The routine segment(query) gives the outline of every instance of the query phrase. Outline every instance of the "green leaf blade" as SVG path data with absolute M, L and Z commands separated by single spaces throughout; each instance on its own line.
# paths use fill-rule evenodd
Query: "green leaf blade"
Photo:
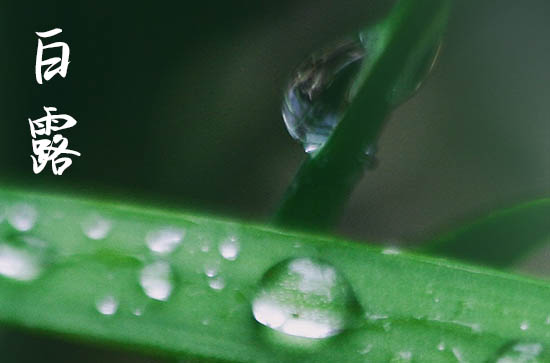
M 550 236 L 550 199 L 542 199 L 521 204 L 514 207 L 496 211 L 456 230 L 439 237 L 427 243 L 427 246 L 422 248 L 423 252 L 460 259 L 496 267 L 508 267 L 548 240 Z
M 54 196 L 6 191 L 0 193 L 0 202 L 8 207 L 22 203 L 32 206 L 38 211 L 35 227 L 23 234 L 47 241 L 57 253 L 37 279 L 23 283 L 0 275 L 0 322 L 107 344 L 112 344 L 166 356 L 196 356 L 216 360 L 278 362 L 331 360 L 345 362 L 370 360 L 385 361 L 407 351 L 422 361 L 452 361 L 457 353 L 469 361 L 482 361 L 493 356 L 500 347 L 514 340 L 530 340 L 549 346 L 550 334 L 546 321 L 549 312 L 550 285 L 539 281 L 476 267 L 328 238 L 288 233 L 268 227 L 253 226 L 210 218 Z M 290 257 L 318 257 L 336 267 L 349 282 L 364 312 L 356 327 L 310 346 L 290 346 L 270 337 L 269 330 L 255 322 L 250 306 L 262 275 L 275 264 Z M 186 229 L 186 235 L 180 246 L 165 258 L 174 270 L 174 290 L 167 301 L 156 301 L 147 297 L 138 282 L 141 265 L 155 258 L 145 242 L 148 231 L 168 226 Z M 91 214 L 98 213 L 112 221 L 112 229 L 104 240 L 91 240 L 82 232 L 81 221 Z M 210 288 L 203 269 L 209 258 L 218 258 L 225 286 L 221 291 Z M 235 262 L 219 257 L 218 244 L 229 236 L 237 237 L 241 249 Z M 109 316 L 99 313 L 96 306 L 97 299 L 105 294 L 112 294 L 119 300 L 116 312 Z M 0 224 L 0 235 L 2 242 L 14 235 L 13 228 L 5 221 Z M 206 242 L 211 247 L 207 253 L 200 249 Z M 444 343 L 446 349 L 438 350 L 439 343 Z M 142 312 L 135 316 L 137 307 Z

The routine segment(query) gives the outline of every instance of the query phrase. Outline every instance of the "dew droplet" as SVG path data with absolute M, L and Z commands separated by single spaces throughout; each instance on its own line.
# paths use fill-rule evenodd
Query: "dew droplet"
M 173 279 L 170 264 L 164 261 L 156 261 L 144 267 L 141 271 L 139 281 L 142 288 L 146 295 L 153 299 L 161 301 L 166 301 L 171 295 L 173 288 Z
M 219 276 L 216 277 L 212 278 L 210 278 L 208 283 L 210 287 L 211 288 L 215 290 L 220 290 L 224 289 L 225 285 L 225 280 L 223 277 Z
M 542 358 L 543 350 L 544 350 L 542 344 L 538 343 L 530 343 L 524 342 L 518 343 L 516 342 L 511 344 L 507 344 L 501 351 L 495 361 L 497 363 L 534 363 L 548 361 Z
M 360 351 L 359 349 L 359 354 L 364 355 L 368 354 L 372 349 L 372 344 L 369 344 L 365 345 Z
M 110 316 L 115 314 L 118 308 L 119 303 L 117 299 L 112 295 L 106 295 L 96 301 L 96 308 L 99 313 Z
M 349 93 L 350 87 L 359 70 L 360 65 L 365 53 L 365 49 L 359 41 L 345 41 L 330 49 L 312 55 L 296 69 L 294 76 L 291 80 L 285 93 L 282 111 L 283 118 L 287 128 L 292 137 L 302 142 L 307 153 L 315 151 L 324 144 L 339 121 L 345 109 L 350 102 L 352 97 Z
M 225 280 L 223 277 L 219 276 L 209 279 L 208 282 L 208 286 L 213 289 L 216 290 L 222 290 L 225 286 Z
M 146 242 L 150 250 L 155 253 L 162 255 L 164 254 L 168 254 L 174 251 L 177 246 L 181 243 L 185 235 L 185 230 L 183 229 L 172 227 L 165 227 L 149 232 L 146 236 Z
M 134 309 L 132 313 L 133 313 L 133 315 L 137 316 L 141 316 L 143 313 L 143 309 L 139 308 L 135 308 L 137 309 Z
M 464 359 L 462 352 L 456 347 L 453 347 L 451 350 L 456 360 L 460 363 L 466 362 Z
M 201 252 L 202 252 L 206 253 L 210 251 L 211 245 L 209 241 L 203 241 L 201 244 L 200 248 Z
M 240 248 L 239 242 L 235 236 L 231 236 L 220 243 L 219 247 L 219 251 L 223 258 L 230 261 L 235 261 L 238 256 Z
M 399 249 L 395 247 L 387 247 L 382 250 L 382 254 L 387 255 L 398 255 L 401 253 L 400 249 Z
M 6 240 L 0 240 L 0 275 L 9 278 L 20 281 L 30 281 L 36 279 L 44 269 L 46 261 L 45 260 L 48 246 L 45 242 L 36 238 L 29 236 L 23 236 L 23 237 L 8 241 Z
M 7 245 L 0 245 L 0 275 L 17 280 L 23 281 L 27 281 L 35 279 L 39 275 L 40 271 L 39 265 L 33 255 L 24 250 L 11 247 Z
M 352 290 L 345 278 L 330 264 L 316 259 L 308 258 L 295 258 L 278 263 L 265 273 L 260 283 L 260 287 L 253 301 L 253 315 L 260 324 L 288 335 L 309 338 L 321 339 L 335 335 L 349 327 L 353 319 L 358 319 L 360 310 Z
M 444 351 L 445 349 L 445 344 L 444 342 L 440 342 L 437 347 L 438 350 L 440 351 Z
M 10 207 L 7 215 L 8 221 L 12 227 L 21 232 L 25 232 L 30 230 L 34 227 L 37 217 L 37 212 L 35 208 L 31 205 L 26 203 L 18 203 Z
M 377 27 L 373 27 L 372 30 L 363 32 L 357 37 L 340 42 L 334 46 L 312 54 L 296 69 L 285 92 L 282 108 L 282 115 L 287 128 L 291 136 L 301 142 L 306 152 L 311 153 L 317 151 L 327 140 L 357 93 L 361 65 L 366 61 L 370 61 L 370 55 L 378 52 L 381 47 L 380 43 L 385 41 Z M 423 48 L 418 50 L 410 56 L 404 69 L 396 80 L 387 100 L 390 105 L 395 107 L 407 100 L 418 90 L 435 63 L 439 49 L 440 41 L 438 40 L 433 47 Z M 376 150 L 375 145 L 370 145 L 365 152 L 367 157 L 373 161 Z
M 529 326 L 528 322 L 524 321 L 520 324 L 520 328 L 523 332 L 524 331 L 528 330 Z
M 109 232 L 112 226 L 112 222 L 104 218 L 97 214 L 92 214 L 85 219 L 81 224 L 83 231 L 88 238 L 95 240 L 99 240 L 105 238 Z
M 219 272 L 219 262 L 217 261 L 209 261 L 205 263 L 204 268 L 204 273 L 206 276 L 211 278 L 216 276 Z
M 409 351 L 405 351 L 403 352 L 399 352 L 389 361 L 393 363 L 398 363 L 411 362 L 412 360 L 412 353 Z

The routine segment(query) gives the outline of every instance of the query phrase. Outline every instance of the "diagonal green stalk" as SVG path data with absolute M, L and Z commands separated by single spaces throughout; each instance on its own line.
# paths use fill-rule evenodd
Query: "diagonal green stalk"
M 387 18 L 375 28 L 381 40 L 375 49 L 369 49 L 368 59 L 362 66 L 358 79 L 359 88 L 352 103 L 330 137 L 320 151 L 305 161 L 287 191 L 282 204 L 275 217 L 275 224 L 310 229 L 320 229 L 329 227 L 335 223 L 354 187 L 362 176 L 368 159 L 364 156 L 366 148 L 375 142 L 385 121 L 392 110 L 388 97 L 412 54 L 421 47 L 433 46 L 433 40 L 440 37 L 447 21 L 451 0 L 401 0 L 394 7 Z

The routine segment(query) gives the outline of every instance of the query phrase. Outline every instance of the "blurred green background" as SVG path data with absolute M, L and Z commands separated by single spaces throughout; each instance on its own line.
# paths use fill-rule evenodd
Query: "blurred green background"
M 0 2 L 0 110 L 0 167 L 2 180 L 15 185 L 104 197 L 125 201 L 138 201 L 262 222 L 270 216 L 305 156 L 301 146 L 290 139 L 280 115 L 281 94 L 294 67 L 309 53 L 382 17 L 393 2 L 378 0 L 257 1 L 145 2 L 67 1 Z M 457 0 L 438 65 L 417 96 L 395 111 L 380 138 L 377 169 L 368 171 L 353 196 L 337 233 L 358 239 L 395 244 L 417 243 L 494 209 L 550 194 L 550 71 L 550 2 L 539 0 L 526 2 Z M 71 148 L 83 153 L 61 177 L 52 176 L 48 168 L 38 175 L 32 174 L 31 139 L 27 118 L 43 117 L 42 106 L 52 106 L 75 117 L 79 124 L 65 132 Z M 22 336 L 11 331 L 0 335 L 0 342 L 21 361 L 37 361 L 36 352 L 22 347 L 43 347 L 39 361 L 70 361 L 88 355 L 93 362 L 111 353 L 90 351 L 46 338 Z M 34 79 L 37 32 L 57 27 L 64 30 L 55 40 L 67 41 L 72 51 L 67 79 L 57 77 L 41 86 Z M 544 274 L 550 270 L 546 261 L 550 253 L 542 250 L 520 268 L 531 273 Z M 134 358 L 114 356 L 117 362 Z M 58 351 L 73 352 L 60 357 Z

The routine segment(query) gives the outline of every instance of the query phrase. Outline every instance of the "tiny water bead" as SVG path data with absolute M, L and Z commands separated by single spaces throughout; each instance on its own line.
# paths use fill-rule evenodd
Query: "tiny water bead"
M 210 287 L 211 288 L 215 290 L 221 290 L 225 288 L 225 280 L 224 278 L 220 276 L 215 276 L 217 277 L 210 278 L 208 283 Z
M 161 301 L 166 301 L 171 295 L 173 288 L 173 274 L 169 263 L 164 261 L 156 261 L 144 267 L 141 271 L 139 281 L 142 288 L 146 295 L 153 299 Z
M 117 312 L 119 304 L 119 301 L 112 295 L 106 295 L 96 301 L 96 307 L 97 311 L 103 315 L 107 315 L 108 316 L 113 315 Z
M 276 331 L 289 335 L 305 338 L 322 339 L 338 334 L 350 326 L 353 319 L 357 319 L 360 314 L 360 309 L 350 285 L 341 274 L 331 265 L 318 259 L 308 258 L 295 258 L 278 263 L 265 273 L 260 283 L 260 287 L 253 301 L 252 308 L 255 320 L 261 324 Z
M 404 352 L 399 352 L 395 354 L 395 355 L 390 361 L 390 362 L 395 363 L 401 363 L 408 362 L 412 362 L 412 353 L 409 351 L 402 351 Z
M 111 229 L 112 225 L 111 221 L 102 217 L 98 214 L 94 213 L 85 218 L 81 224 L 82 229 L 86 236 L 91 239 L 96 240 L 104 239 L 107 235 Z
M 174 251 L 177 246 L 182 242 L 185 236 L 185 230 L 180 228 L 172 227 L 164 227 L 159 229 L 151 231 L 146 235 L 146 241 L 147 245 L 152 252 L 162 255 L 164 254 L 168 254 Z
M 205 262 L 203 269 L 204 269 L 204 273 L 206 276 L 211 278 L 219 274 L 219 262 L 216 260 L 212 260 L 214 261 L 209 261 Z
M 11 226 L 17 230 L 17 231 L 24 232 L 31 230 L 34 226 L 36 222 L 38 212 L 37 214 L 36 208 L 31 205 L 26 203 L 18 203 L 11 206 L 8 210 L 7 215 L 7 219 Z
M 387 255 L 397 255 L 401 254 L 401 250 L 399 248 L 395 247 L 387 247 L 382 250 L 382 254 Z
M 240 248 L 240 245 L 236 236 L 231 236 L 221 242 L 219 246 L 219 251 L 222 257 L 227 260 L 232 261 L 236 260 L 238 256 Z
M 343 41 L 330 48 L 314 53 L 303 62 L 295 71 L 284 94 L 282 109 L 282 115 L 286 126 L 291 136 L 301 142 L 306 152 L 311 153 L 317 151 L 326 141 L 353 100 L 358 89 L 359 75 L 363 63 L 370 60 L 372 54 L 379 52 L 380 44 L 385 41 L 375 26 L 372 30 L 361 32 L 358 37 Z M 439 50 L 440 41 L 438 40 L 433 47 L 417 50 L 407 61 L 406 66 L 395 82 L 387 99 L 389 105 L 396 107 L 412 96 L 419 88 L 435 64 Z M 374 160 L 375 148 L 373 144 L 365 151 L 369 159 Z
M 548 356 L 543 356 L 544 352 L 543 346 L 539 343 L 527 342 L 520 343 L 516 342 L 511 344 L 506 345 L 498 355 L 497 359 L 494 361 L 497 363 L 531 363 L 548 362 Z
M 133 310 L 132 314 L 136 316 L 141 316 L 143 313 L 143 309 L 141 308 L 137 308 Z

